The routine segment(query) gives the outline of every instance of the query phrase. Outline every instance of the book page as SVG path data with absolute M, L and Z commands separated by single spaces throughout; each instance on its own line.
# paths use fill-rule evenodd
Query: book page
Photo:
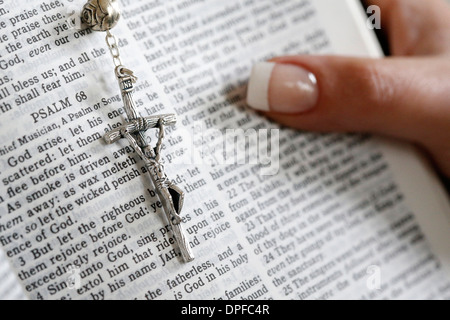
M 2 250 L 0 250 L 0 300 L 21 300 L 26 299 L 26 297 L 21 286 L 16 277 L 13 270 L 10 267 L 9 263 Z
M 328 8 L 309 0 L 293 1 L 215 0 L 163 1 L 122 1 L 122 19 L 113 32 L 117 37 L 123 63 L 139 77 L 135 95 L 136 104 L 142 116 L 175 113 L 179 119 L 176 127 L 166 127 L 166 139 L 162 152 L 167 176 L 186 192 L 182 213 L 183 224 L 196 258 L 191 264 L 183 263 L 161 207 L 161 202 L 142 162 L 125 139 L 108 146 L 101 137 L 126 122 L 112 61 L 104 40 L 106 34 L 70 29 L 65 21 L 73 8 L 81 8 L 84 2 L 47 1 L 29 5 L 27 11 L 0 0 L 0 67 L 2 71 L 0 82 L 0 242 L 27 296 L 32 299 L 312 299 L 450 298 L 450 285 L 440 257 L 433 251 L 417 217 L 422 209 L 409 200 L 413 194 L 401 185 L 404 173 L 398 175 L 389 154 L 376 138 L 364 135 L 319 135 L 280 128 L 245 107 L 246 83 L 253 63 L 283 54 L 339 53 L 332 30 L 321 14 L 337 9 L 336 1 L 328 1 Z M 355 14 L 349 1 L 336 19 L 348 31 L 354 47 L 366 47 L 353 24 Z M 229 150 L 225 133 L 231 129 L 241 129 L 247 138 Z M 257 161 L 237 161 L 241 154 L 258 155 Z M 236 156 L 236 162 L 222 159 L 225 150 Z M 157 132 L 148 130 L 149 143 L 155 144 Z M 420 176 L 429 176 L 419 164 Z M 411 152 L 405 152 L 405 157 L 417 157 Z M 423 190 L 424 197 L 430 196 L 428 190 Z M 261 153 L 261 145 L 270 147 Z M 449 209 L 443 205 L 441 215 Z

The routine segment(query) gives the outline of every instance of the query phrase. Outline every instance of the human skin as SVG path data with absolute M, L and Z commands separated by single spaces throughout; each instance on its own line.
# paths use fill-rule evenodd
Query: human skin
M 392 56 L 380 59 L 303 55 L 299 56 L 277 57 L 269 62 L 274 63 L 268 83 L 268 102 L 262 104 L 248 96 L 249 105 L 280 124 L 299 129 L 317 132 L 366 132 L 390 136 L 410 141 L 424 148 L 430 155 L 439 170 L 450 178 L 450 6 L 442 0 L 371 0 L 366 2 L 381 7 L 382 26 L 388 37 Z M 250 79 L 249 88 L 256 83 L 261 81 L 261 74 L 267 71 L 255 71 Z

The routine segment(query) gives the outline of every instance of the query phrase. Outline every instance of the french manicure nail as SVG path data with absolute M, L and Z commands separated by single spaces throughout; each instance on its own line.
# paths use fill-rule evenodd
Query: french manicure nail
M 296 65 L 266 62 L 256 63 L 253 68 L 249 83 L 247 97 L 247 102 L 249 106 L 255 109 L 263 111 L 270 111 L 284 113 L 299 113 L 307 111 L 311 109 L 318 103 L 319 92 L 315 75 L 307 70 Z

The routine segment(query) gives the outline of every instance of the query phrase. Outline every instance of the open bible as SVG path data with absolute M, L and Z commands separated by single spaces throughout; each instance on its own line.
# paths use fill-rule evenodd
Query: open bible
M 305 0 L 157 0 L 121 1 L 122 20 L 114 30 L 125 66 L 132 69 L 138 77 L 134 101 L 142 117 L 175 113 L 177 125 L 166 129 L 161 153 L 167 176 L 185 192 L 182 220 L 195 261 L 184 263 L 165 218 L 161 202 L 136 151 L 123 140 L 107 146 L 102 136 L 125 124 L 126 117 L 114 77 L 113 66 L 102 33 L 72 29 L 66 20 L 84 5 L 83 1 L 44 0 L 23 5 L 10 1 L 0 0 L 0 242 L 0 298 L 59 299 L 386 299 L 450 299 L 450 208 L 447 194 L 426 160 L 410 144 L 364 135 L 317 134 L 282 128 L 248 109 L 245 100 L 247 82 L 253 63 L 284 54 L 338 54 L 379 57 L 383 54 L 372 30 L 367 27 L 365 13 L 359 1 Z M 248 138 L 253 133 L 267 133 L 267 161 L 221 161 L 222 150 L 218 143 L 228 129 L 240 130 Z M 251 159 L 258 147 L 250 139 L 239 142 Z M 159 132 L 150 130 L 149 142 L 154 145 Z

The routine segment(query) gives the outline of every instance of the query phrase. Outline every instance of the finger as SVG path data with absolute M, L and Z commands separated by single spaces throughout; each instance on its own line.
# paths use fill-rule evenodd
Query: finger
M 383 29 L 386 30 L 393 55 L 421 55 L 450 53 L 450 6 L 443 0 L 368 0 L 366 4 L 379 6 L 381 10 L 381 20 Z
M 324 56 L 320 57 L 304 56 L 276 58 L 271 63 L 262 63 L 255 66 L 250 80 L 247 99 L 250 106 L 265 113 L 269 117 L 282 124 L 304 130 L 326 132 L 367 132 L 384 134 L 407 139 L 422 143 L 433 141 L 449 141 L 450 112 L 449 108 L 450 94 L 450 64 L 446 58 L 392 58 L 383 60 Z

